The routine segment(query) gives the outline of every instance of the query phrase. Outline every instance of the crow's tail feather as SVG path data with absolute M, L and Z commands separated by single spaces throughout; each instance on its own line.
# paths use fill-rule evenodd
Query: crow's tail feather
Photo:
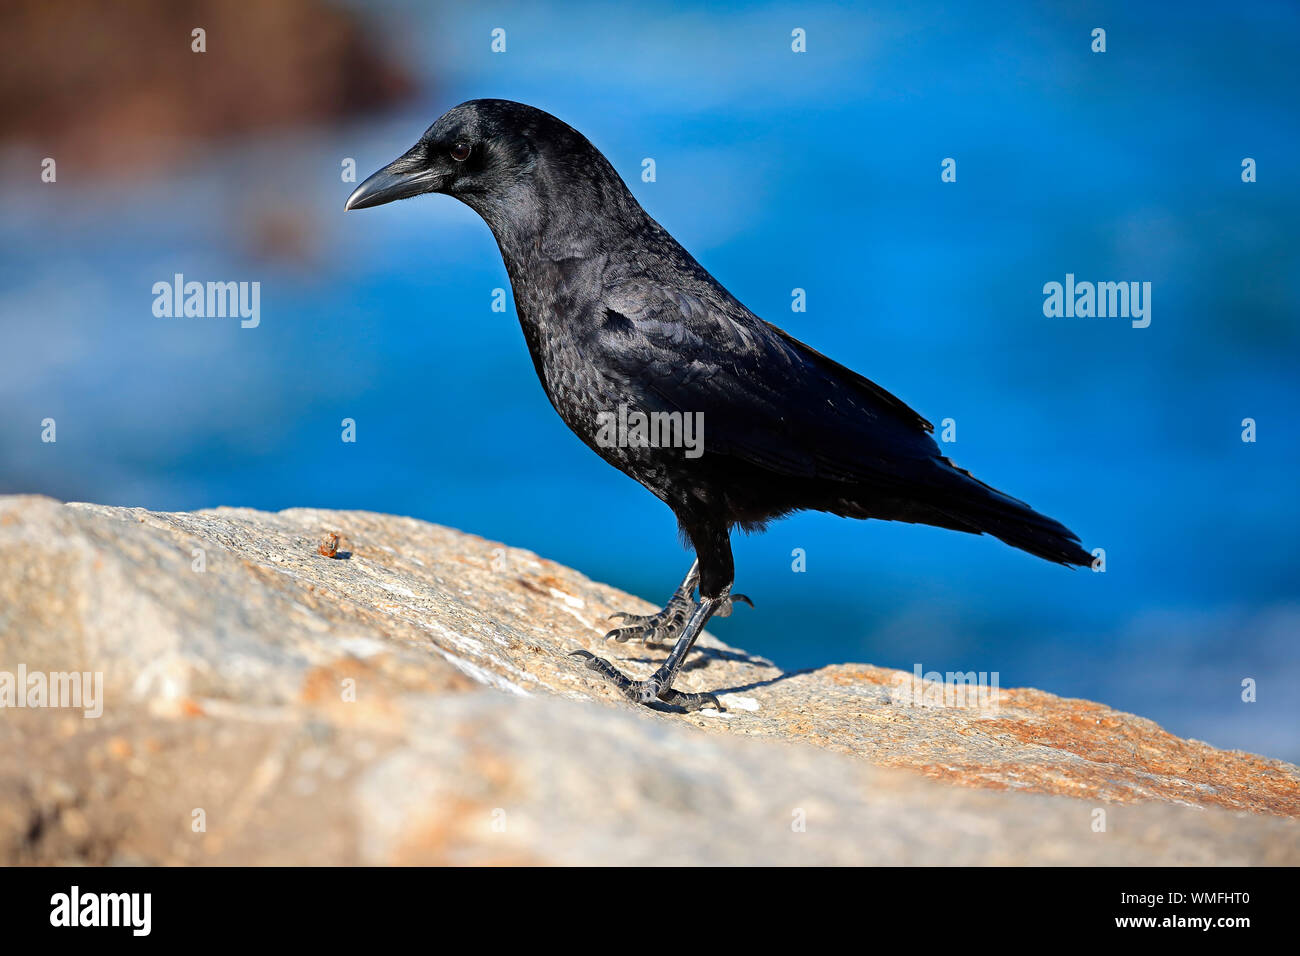
M 1089 566 L 1093 561 L 1093 555 L 1084 550 L 1077 535 L 1060 523 L 1036 511 L 1027 504 L 996 490 L 945 459 L 945 464 L 951 468 L 952 479 L 944 482 L 944 490 L 930 501 L 930 507 L 972 533 L 987 533 L 1012 546 L 1044 559 L 1065 565 Z

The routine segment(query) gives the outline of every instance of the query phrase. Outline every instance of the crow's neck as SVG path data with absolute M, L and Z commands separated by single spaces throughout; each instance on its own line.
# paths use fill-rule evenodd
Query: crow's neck
M 626 245 L 630 237 L 643 232 L 649 218 L 612 169 L 609 175 L 562 183 L 540 176 L 498 196 L 468 202 L 488 224 L 496 239 L 519 305 L 563 296 L 564 288 L 557 288 L 558 275 L 587 272 L 615 250 Z M 527 322 L 534 318 L 521 310 L 520 320 Z

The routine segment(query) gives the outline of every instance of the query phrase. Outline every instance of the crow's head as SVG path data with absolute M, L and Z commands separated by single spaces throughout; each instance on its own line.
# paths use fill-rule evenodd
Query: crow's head
M 547 113 L 510 100 L 471 100 L 443 113 L 415 144 L 356 188 L 343 208 L 362 209 L 426 193 L 446 193 L 473 205 L 474 196 L 503 195 L 532 184 L 545 167 L 551 177 L 603 173 L 609 164 L 581 133 Z
M 626 188 L 603 155 L 581 134 L 545 111 L 507 100 L 482 99 L 465 102 L 442 115 L 408 151 L 361 183 L 347 200 L 345 209 L 366 208 L 426 193 L 443 193 L 464 201 L 492 224 L 540 206 L 572 206 L 575 199 L 585 197 L 595 200 L 626 196 Z

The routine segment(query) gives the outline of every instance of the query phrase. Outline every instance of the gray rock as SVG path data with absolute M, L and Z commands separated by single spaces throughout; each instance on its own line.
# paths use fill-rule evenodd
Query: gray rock
M 665 651 L 602 642 L 612 611 L 651 611 L 651 606 L 530 553 L 411 519 L 367 513 L 296 509 L 274 514 L 238 509 L 172 514 L 16 497 L 0 499 L 0 672 L 100 672 L 104 681 L 104 715 L 89 720 L 75 707 L 0 710 L 0 862 L 5 863 L 920 863 L 1250 863 L 1300 863 L 1300 770 L 1286 763 L 1176 738 L 1143 718 L 1033 690 L 997 689 L 977 706 L 954 706 L 938 685 L 913 686 L 910 675 L 862 664 L 792 674 L 707 636 L 682 677 L 685 690 L 722 690 L 726 713 L 666 714 L 632 706 L 566 654 L 577 647 L 604 654 L 637 677 L 649 673 Z M 341 536 L 334 558 L 320 552 L 330 533 Z

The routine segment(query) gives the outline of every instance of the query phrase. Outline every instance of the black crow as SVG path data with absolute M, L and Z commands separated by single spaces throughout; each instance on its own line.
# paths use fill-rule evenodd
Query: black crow
M 663 665 L 646 681 L 632 681 L 603 659 L 575 651 L 634 701 L 693 709 L 720 706 L 713 694 L 685 694 L 671 688 L 687 653 L 712 614 L 727 615 L 743 595 L 733 595 L 732 529 L 761 530 L 769 520 L 808 508 L 847 517 L 922 523 L 974 534 L 987 533 L 1041 558 L 1067 565 L 1088 565 L 1093 558 L 1066 527 L 974 478 L 940 453 L 929 422 L 888 391 L 805 345 L 748 310 L 642 209 L 606 158 L 580 133 L 548 113 L 516 102 L 488 99 L 465 102 L 440 117 L 407 152 L 357 186 L 345 208 L 366 208 L 425 193 L 445 193 L 467 204 L 485 220 L 498 243 L 513 289 L 517 313 L 537 374 L 554 408 L 572 431 L 598 455 L 648 488 L 672 510 L 697 559 L 665 609 L 652 616 L 621 615 L 626 623 L 607 637 L 677 640 Z

